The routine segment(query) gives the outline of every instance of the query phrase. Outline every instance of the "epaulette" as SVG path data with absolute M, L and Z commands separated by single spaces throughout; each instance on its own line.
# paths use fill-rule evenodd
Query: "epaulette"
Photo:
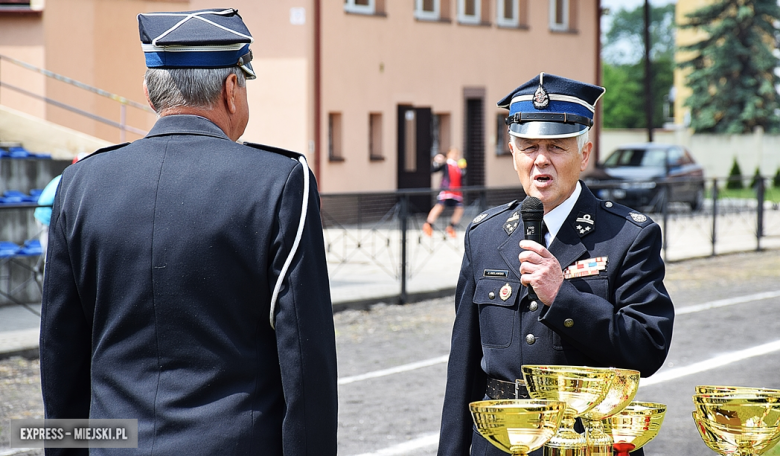
M 623 205 L 615 203 L 611 201 L 602 201 L 601 204 L 602 208 L 611 213 L 628 220 L 639 226 L 644 226 L 653 221 L 648 216 Z
M 471 229 L 472 229 L 487 220 L 497 215 L 512 209 L 516 207 L 518 203 L 517 199 L 512 201 L 512 202 L 498 206 L 488 209 L 477 216 L 473 219 L 470 225 Z
M 272 146 L 257 143 L 245 142 L 243 144 L 247 146 L 266 151 L 283 155 L 288 157 L 297 161 L 304 154 Z
M 117 144 L 109 146 L 99 149 L 92 153 L 80 159 L 75 163 L 79 163 L 91 157 L 102 153 L 107 152 L 121 148 L 126 146 L 130 144 L 130 142 L 124 142 L 126 143 Z

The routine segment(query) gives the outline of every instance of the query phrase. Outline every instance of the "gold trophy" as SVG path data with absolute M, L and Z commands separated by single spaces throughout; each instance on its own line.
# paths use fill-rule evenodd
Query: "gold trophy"
M 558 366 L 524 365 L 522 370 L 529 394 L 533 398 L 538 399 L 559 400 L 566 403 L 566 409 L 560 427 L 557 432 L 544 447 L 544 456 L 585 456 L 587 445 L 585 437 L 574 431 L 574 420 L 604 400 L 615 377 L 615 371 L 608 368 L 600 368 L 569 366 Z
M 613 449 L 617 451 L 617 455 L 627 456 L 629 452 L 639 449 L 650 441 L 658 434 L 666 412 L 666 408 L 664 404 L 645 402 L 631 402 L 628 406 L 618 413 L 604 420 L 605 431 L 613 437 Z
M 732 454 L 740 456 L 761 455 L 780 441 L 780 391 L 763 388 L 714 386 L 697 386 L 693 399 L 696 409 L 692 414 L 700 435 L 707 446 L 720 454 Z
M 540 447 L 554 435 L 563 416 L 566 406 L 564 402 L 558 401 L 527 399 L 509 399 L 507 400 L 489 400 L 473 402 L 469 404 L 473 420 L 479 433 L 488 441 L 503 451 L 515 455 L 523 456 Z
M 592 456 L 612 456 L 612 449 L 613 441 L 611 436 L 605 432 L 601 421 L 623 410 L 634 398 L 638 389 L 640 378 L 640 372 L 635 370 L 612 368 L 615 372 L 615 377 L 604 400 L 581 416 L 586 428 L 585 436 L 587 444 L 587 455 Z

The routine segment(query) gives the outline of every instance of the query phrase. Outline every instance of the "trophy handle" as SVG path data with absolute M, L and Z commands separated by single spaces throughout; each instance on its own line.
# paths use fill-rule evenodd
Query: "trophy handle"
M 628 456 L 630 451 L 631 451 L 635 449 L 635 445 L 631 443 L 624 442 L 620 442 L 618 443 L 614 443 L 612 447 L 616 450 L 618 455 Z

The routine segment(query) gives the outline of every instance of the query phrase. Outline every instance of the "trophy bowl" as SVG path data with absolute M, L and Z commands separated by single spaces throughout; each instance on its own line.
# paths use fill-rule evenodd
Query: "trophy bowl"
M 760 426 L 754 427 L 724 424 L 709 420 L 703 415 L 697 412 L 693 412 L 693 417 L 700 435 L 707 446 L 722 455 L 736 455 L 743 456 L 760 455 L 776 445 L 780 439 L 780 427 Z
M 711 422 L 730 426 L 756 428 L 762 427 L 777 428 L 780 424 L 780 395 L 757 392 L 738 393 L 694 394 L 692 398 L 698 413 L 705 419 Z
M 642 447 L 654 438 L 658 434 L 666 412 L 666 405 L 657 403 L 643 402 L 631 402 L 628 406 L 618 413 L 604 420 L 605 432 L 611 435 L 614 442 L 613 447 L 619 455 L 626 455 L 630 452 Z
M 586 430 L 585 435 L 589 456 L 612 456 L 612 448 L 613 442 L 611 436 L 604 432 L 602 421 L 624 409 L 634 398 L 638 389 L 640 378 L 640 372 L 635 370 L 614 368 L 615 376 L 605 398 L 591 409 L 582 415 Z
M 507 400 L 488 400 L 469 403 L 472 418 L 479 433 L 492 444 L 505 452 L 515 455 L 524 455 L 540 447 L 554 435 L 559 426 L 566 407 L 565 403 L 561 401 L 540 400 L 532 399 L 511 399 Z
M 615 377 L 615 371 L 609 368 L 599 368 L 575 366 L 537 365 L 523 365 L 522 371 L 530 397 L 537 399 L 558 400 L 566 403 L 566 410 L 561 421 L 561 425 L 556 433 L 545 445 L 544 456 L 579 456 L 585 454 L 587 447 L 585 437 L 574 431 L 574 420 L 604 400 Z
M 768 394 L 774 394 L 780 396 L 780 390 L 767 388 L 755 387 L 722 386 L 706 385 L 699 385 L 695 387 L 696 395 L 739 394 L 751 393 Z

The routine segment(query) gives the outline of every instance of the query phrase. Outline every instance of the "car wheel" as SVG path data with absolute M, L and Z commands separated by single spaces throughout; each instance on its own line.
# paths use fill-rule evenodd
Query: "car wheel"
M 692 211 L 695 212 L 702 210 L 704 203 L 704 189 L 705 188 L 701 187 L 696 191 L 694 199 L 689 203 Z

